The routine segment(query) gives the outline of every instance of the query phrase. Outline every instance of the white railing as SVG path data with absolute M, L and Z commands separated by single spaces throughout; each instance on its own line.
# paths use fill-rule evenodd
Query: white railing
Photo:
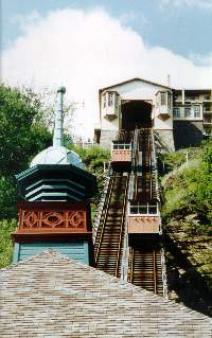
M 82 148 L 85 149 L 98 145 L 96 142 L 89 142 L 79 141 L 77 142 L 72 143 L 74 144 L 74 145 Z
M 130 150 L 132 147 L 131 143 L 112 143 L 112 150 Z

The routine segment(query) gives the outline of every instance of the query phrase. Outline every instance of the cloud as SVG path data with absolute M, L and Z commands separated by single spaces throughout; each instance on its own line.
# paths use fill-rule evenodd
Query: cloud
M 206 55 L 196 54 L 190 54 L 189 58 L 196 64 L 202 66 L 206 66 L 206 67 L 210 65 L 211 67 L 212 65 L 212 52 L 211 52 Z
M 165 6 L 169 5 L 177 7 L 186 7 L 184 6 L 191 7 L 196 7 L 204 9 L 212 9 L 212 0 L 160 0 L 161 2 L 161 6 Z
M 45 17 L 34 15 L 27 17 L 25 27 L 21 19 L 22 34 L 11 46 L 4 51 L 2 59 L 3 79 L 7 84 L 32 87 L 34 90 L 41 91 L 47 88 L 51 90 L 62 84 L 67 87 L 67 99 L 78 102 L 78 109 L 75 113 L 75 131 L 90 135 L 94 123 L 98 121 L 98 89 L 117 82 L 133 77 L 140 77 L 166 83 L 167 74 L 171 74 L 172 86 L 207 87 L 212 87 L 212 65 L 209 58 L 206 64 L 207 56 L 204 56 L 204 65 L 195 65 L 194 61 L 187 59 L 159 46 L 151 48 L 146 45 L 141 36 L 130 28 L 128 24 L 119 19 L 112 17 L 102 9 L 95 9 L 87 11 L 67 9 L 51 12 Z

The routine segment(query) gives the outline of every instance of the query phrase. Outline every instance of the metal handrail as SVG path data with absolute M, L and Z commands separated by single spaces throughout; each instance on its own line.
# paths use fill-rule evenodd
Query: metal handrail
M 110 181 L 108 188 L 108 193 L 107 193 L 105 201 L 104 206 L 106 206 L 104 214 L 103 218 L 104 217 L 102 226 L 102 230 L 100 236 L 100 238 L 97 249 L 95 253 L 95 260 L 96 264 L 99 256 L 99 253 L 102 242 L 105 226 L 107 218 L 108 210 L 109 206 L 109 202 L 112 192 L 112 182 L 113 178 L 111 178 Z M 101 223 L 101 220 L 100 221 Z
M 99 204 L 97 208 L 97 213 L 96 213 L 94 225 L 93 230 L 93 243 L 95 244 L 98 233 L 99 225 L 101 220 L 101 216 L 104 208 L 107 195 L 110 181 L 110 177 L 108 176 L 106 176 L 104 186 L 103 192 L 101 194 L 100 200 Z
M 102 212 L 103 212 L 105 205 L 105 203 L 107 196 L 109 186 L 112 174 L 113 174 L 113 169 L 111 165 L 111 163 L 109 160 L 108 164 L 107 173 L 104 174 L 106 174 L 105 177 L 106 183 L 105 181 L 103 192 L 101 195 L 100 201 L 98 206 L 97 209 L 97 215 L 95 218 L 93 236 L 93 243 L 95 243 L 98 232 L 99 224 L 101 221 Z M 97 216 L 99 215 L 100 213 L 100 219 L 98 220 Z M 100 208 L 101 202 L 103 202 L 103 204 Z
M 160 200 L 159 192 L 158 175 L 158 171 L 156 155 L 155 140 L 154 134 L 152 130 L 151 132 L 152 142 L 152 153 L 154 166 L 153 167 L 153 172 L 155 179 L 155 187 L 158 200 Z
M 127 199 L 128 184 L 129 180 L 129 176 L 127 176 L 125 189 L 124 196 L 124 201 L 122 209 L 122 215 L 121 224 L 120 235 L 119 242 L 118 255 L 117 259 L 116 264 L 115 276 L 118 277 L 118 273 L 120 261 L 121 244 L 122 240 L 123 231 L 124 225 L 125 215 L 125 211 Z
M 131 259 L 130 270 L 130 274 L 129 279 L 131 280 L 128 280 L 132 283 L 133 283 L 134 271 L 135 254 L 135 249 L 133 247 L 131 254 Z
M 132 168 L 134 171 L 135 174 L 136 170 L 137 163 L 138 151 L 138 142 L 139 130 L 137 129 L 135 129 L 134 134 L 133 141 L 133 145 L 132 158 L 131 162 L 132 164 Z

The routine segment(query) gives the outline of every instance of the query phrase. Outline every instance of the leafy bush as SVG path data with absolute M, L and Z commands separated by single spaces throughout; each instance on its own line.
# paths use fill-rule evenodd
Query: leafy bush
M 99 146 L 95 145 L 88 148 L 84 148 L 70 144 L 69 143 L 69 148 L 77 152 L 81 158 L 86 167 L 86 168 L 90 173 L 94 174 L 97 178 L 98 191 L 97 193 L 92 199 L 91 205 L 92 217 L 93 218 L 95 217 L 95 213 L 104 184 L 104 180 L 105 176 L 104 171 L 104 163 L 109 161 L 110 157 L 110 152 L 107 150 Z
M 169 218 L 173 216 L 185 216 L 189 214 L 196 214 L 199 220 L 199 227 L 207 232 L 211 230 L 209 226 L 212 222 L 212 141 L 209 141 L 202 146 L 201 151 L 202 159 L 198 162 L 196 162 L 196 166 L 189 166 L 185 166 L 182 171 L 177 171 L 170 175 L 164 187 L 164 203 L 162 211 L 164 216 Z
M 176 151 L 178 152 L 161 153 L 159 159 L 165 166 L 165 172 L 173 170 L 183 164 L 186 160 L 186 155 L 185 153 L 181 151 Z
M 11 238 L 11 231 L 12 233 L 15 229 L 17 225 L 17 220 L 15 219 L 10 219 L 6 220 L 1 220 L 0 223 L 0 268 L 1 268 L 10 264 L 11 263 L 13 250 L 13 246 Z

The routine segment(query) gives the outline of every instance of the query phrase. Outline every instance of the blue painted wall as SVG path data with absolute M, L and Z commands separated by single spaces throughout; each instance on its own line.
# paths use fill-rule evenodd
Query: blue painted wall
M 77 241 L 73 242 L 46 242 L 24 243 L 15 243 L 15 245 L 13 255 L 13 263 L 15 264 L 20 261 L 27 259 L 45 250 L 49 249 L 53 249 L 57 250 L 69 258 L 77 260 L 85 264 L 89 265 L 89 246 L 87 241 Z

